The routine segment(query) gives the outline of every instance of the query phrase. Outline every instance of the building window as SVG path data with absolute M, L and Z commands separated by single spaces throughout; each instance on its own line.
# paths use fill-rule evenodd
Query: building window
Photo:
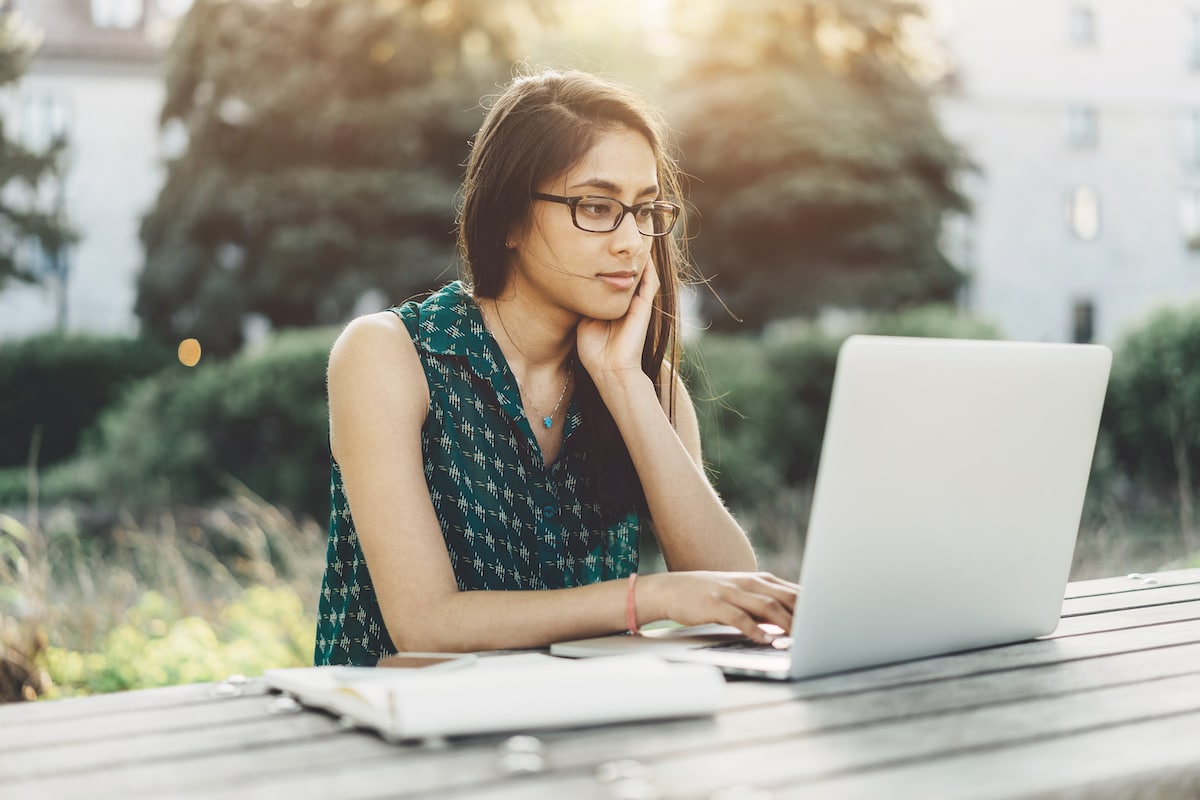
M 1077 238 L 1086 241 L 1092 241 L 1098 237 L 1100 230 L 1100 203 L 1098 195 L 1094 188 L 1087 186 L 1081 186 L 1075 188 L 1068 197 L 1066 208 L 1066 215 L 1068 227 Z
M 25 95 L 20 101 L 19 138 L 24 146 L 35 151 L 45 151 L 56 139 L 65 138 L 69 135 L 69 111 L 66 101 L 54 95 Z
M 1193 251 L 1200 250 L 1200 189 L 1194 188 L 1183 189 L 1180 196 L 1179 211 L 1179 217 L 1181 233 L 1185 244 L 1188 249 Z
M 175 19 L 183 16 L 191 7 L 193 0 L 157 0 L 157 7 L 160 14 L 169 19 Z
M 99 28 L 122 29 L 126 30 L 134 28 L 142 22 L 144 10 L 143 5 L 143 0 L 90 0 L 92 23 Z
M 1095 325 L 1095 306 L 1093 300 L 1076 300 L 1072 305 L 1072 342 L 1086 344 L 1094 341 Z
M 1071 7 L 1069 13 L 1069 39 L 1072 44 L 1078 46 L 1089 46 L 1095 44 L 1096 38 L 1096 31 L 1095 14 L 1090 6 L 1082 4 L 1076 4 Z
M 1068 111 L 1068 142 L 1071 147 L 1081 149 L 1094 149 L 1098 143 L 1098 115 L 1094 108 L 1082 107 L 1072 107 Z
M 1200 108 L 1184 112 L 1182 119 L 1182 130 L 1181 153 L 1183 162 L 1189 166 L 1200 167 Z
M 1193 11 L 1189 13 L 1187 25 L 1188 35 L 1188 65 L 1190 69 L 1200 71 L 1200 11 Z

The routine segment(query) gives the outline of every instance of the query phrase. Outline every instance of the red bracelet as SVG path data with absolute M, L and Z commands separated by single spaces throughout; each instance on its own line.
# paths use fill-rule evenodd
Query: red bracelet
M 640 629 L 638 624 L 637 615 L 635 589 L 637 573 L 633 572 L 629 577 L 627 593 L 626 612 L 626 619 L 627 629 L 630 634 L 638 634 Z

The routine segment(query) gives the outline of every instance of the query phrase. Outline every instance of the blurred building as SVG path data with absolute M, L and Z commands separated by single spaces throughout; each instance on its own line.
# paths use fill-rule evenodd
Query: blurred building
M 1063 341 L 1111 341 L 1154 306 L 1200 295 L 1200 5 L 1193 0 L 1158 0 L 1146 4 L 1119 0 L 944 0 L 933 7 L 943 38 L 952 55 L 954 66 L 936 102 L 946 133 L 966 147 L 981 169 L 966 185 L 975 203 L 974 218 L 948 230 L 948 250 L 972 273 L 965 304 L 999 322 L 1009 338 Z
M 190 0 L 15 0 L 7 4 L 42 34 L 42 44 L 22 80 L 0 100 L 7 130 L 27 144 L 41 145 L 63 132 L 70 144 L 69 164 L 63 185 L 56 190 L 70 222 L 82 237 L 65 255 L 65 295 L 55 279 L 35 288 L 13 283 L 0 294 L 0 339 L 54 330 L 64 312 L 66 330 L 125 334 L 137 332 L 134 310 L 136 276 L 142 261 L 138 232 L 139 220 L 152 203 L 162 180 L 158 118 L 163 99 L 163 57 L 174 25 L 190 4 Z M 32 249 L 26 255 L 35 262 L 42 255 Z

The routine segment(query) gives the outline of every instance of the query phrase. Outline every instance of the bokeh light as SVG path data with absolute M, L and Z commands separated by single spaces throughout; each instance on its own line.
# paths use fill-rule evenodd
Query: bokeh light
M 178 349 L 178 359 L 184 366 L 193 367 L 197 365 L 200 360 L 202 353 L 201 345 L 197 339 L 189 338 L 180 342 Z

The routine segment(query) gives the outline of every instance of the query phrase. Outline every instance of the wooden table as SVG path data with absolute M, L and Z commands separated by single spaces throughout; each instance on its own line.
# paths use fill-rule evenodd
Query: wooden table
M 82 699 L 0 706 L 0 798 L 218 797 L 375 798 L 415 795 L 499 798 L 809 798 L 1200 797 L 1200 569 L 1071 583 L 1061 624 L 1052 638 L 788 684 L 730 681 L 723 710 L 716 717 L 537 733 L 536 741 L 495 736 L 391 746 L 372 734 L 342 728 L 336 719 L 316 711 L 297 711 L 288 699 L 268 694 L 259 680 L 155 689 Z

